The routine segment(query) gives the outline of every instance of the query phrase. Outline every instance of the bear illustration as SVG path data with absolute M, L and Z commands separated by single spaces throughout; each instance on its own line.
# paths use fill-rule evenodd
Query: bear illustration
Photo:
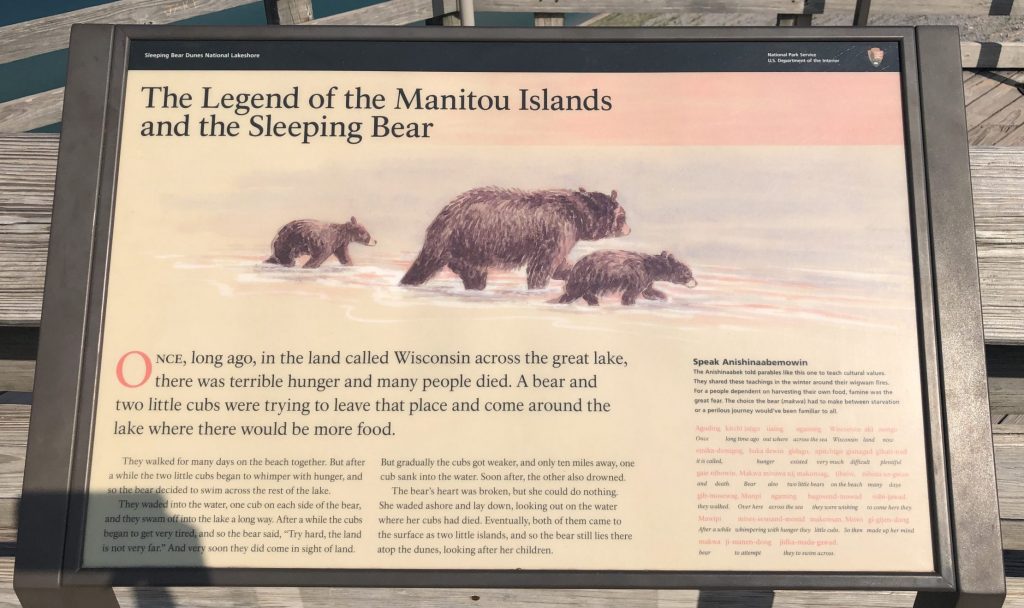
M 666 251 L 657 256 L 627 251 L 602 250 L 587 255 L 580 259 L 569 271 L 559 303 L 570 303 L 581 297 L 591 306 L 598 304 L 598 296 L 605 293 L 622 292 L 621 301 L 623 305 L 633 305 L 638 295 L 642 295 L 645 299 L 666 299 L 666 295 L 653 287 L 653 281 L 667 281 L 693 288 L 697 285 L 690 268 Z
M 350 241 L 373 247 L 376 242 L 354 216 L 348 223 L 339 224 L 307 219 L 291 221 L 283 226 L 277 233 L 272 243 L 273 254 L 263 263 L 278 264 L 288 267 L 293 266 L 297 257 L 303 255 L 310 255 L 303 268 L 316 269 L 333 254 L 342 265 L 351 265 L 348 249 Z
M 459 276 L 467 290 L 485 289 L 488 270 L 492 268 L 511 269 L 526 265 L 528 289 L 543 289 L 553 276 L 564 276 L 568 269 L 566 257 L 578 240 L 593 240 L 629 235 L 625 212 L 617 201 L 617 193 L 613 190 L 610 195 L 594 192 L 555 189 L 528 191 L 495 187 L 482 187 L 465 192 L 446 205 L 428 227 L 422 250 L 401 280 L 402 285 L 421 285 L 446 266 Z

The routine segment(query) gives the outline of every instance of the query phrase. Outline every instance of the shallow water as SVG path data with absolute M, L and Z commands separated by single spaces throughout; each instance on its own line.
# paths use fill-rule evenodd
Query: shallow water
M 395 258 L 371 258 L 362 250 L 353 266 L 341 266 L 333 257 L 318 269 L 302 269 L 303 257 L 292 269 L 262 262 L 266 255 L 255 252 L 217 254 L 201 257 L 173 254 L 158 256 L 178 270 L 212 284 L 223 297 L 249 297 L 274 294 L 331 301 L 349 310 L 366 306 L 368 294 L 376 309 L 372 315 L 354 315 L 368 321 L 388 322 L 388 309 L 396 311 L 395 317 L 408 318 L 410 307 L 421 307 L 425 316 L 440 309 L 462 308 L 494 312 L 496 317 L 603 314 L 632 315 L 634 321 L 683 320 L 686 327 L 748 329 L 780 323 L 818 323 L 835 326 L 894 329 L 912 313 L 912 294 L 899 276 L 865 272 L 847 272 L 792 268 L 752 270 L 719 266 L 693 267 L 698 286 L 694 288 L 663 282 L 654 285 L 669 296 L 665 301 L 639 299 L 633 307 L 622 306 L 616 293 L 604 296 L 598 307 L 587 306 L 581 299 L 569 305 L 556 303 L 562 292 L 562 282 L 554 280 L 543 290 L 527 290 L 524 270 L 491 270 L 485 291 L 465 291 L 458 277 L 446 269 L 420 287 L 399 286 L 399 281 L 414 258 L 415 252 Z

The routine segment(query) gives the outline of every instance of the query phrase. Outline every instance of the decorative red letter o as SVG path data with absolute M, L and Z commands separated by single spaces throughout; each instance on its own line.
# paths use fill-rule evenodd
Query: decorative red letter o
M 146 383 L 150 377 L 152 372 L 152 363 L 149 357 L 144 353 L 140 351 L 131 351 L 124 354 L 117 363 L 116 370 L 116 374 L 119 382 L 124 386 L 130 388 L 136 388 Z M 145 367 L 145 372 L 142 380 L 134 384 L 127 382 L 124 376 L 124 364 L 126 359 L 133 354 L 142 357 Z

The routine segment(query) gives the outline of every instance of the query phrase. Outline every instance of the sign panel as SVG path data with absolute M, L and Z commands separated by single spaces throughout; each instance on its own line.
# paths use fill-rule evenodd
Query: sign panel
M 136 40 L 128 48 L 82 552 L 84 568 L 259 568 L 926 573 L 936 570 L 920 316 L 904 108 L 901 46 L 897 41 L 589 42 Z
M 471 28 L 197 28 L 86 25 L 73 30 L 36 384 L 19 531 L 15 586 L 25 607 L 116 605 L 111 586 L 134 585 L 910 589 L 985 602 L 1004 594 L 988 417 L 957 39 L 954 28 L 558 30 L 479 30 Z

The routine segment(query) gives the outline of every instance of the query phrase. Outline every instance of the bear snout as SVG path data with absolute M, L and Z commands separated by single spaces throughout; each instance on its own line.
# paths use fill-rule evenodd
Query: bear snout
M 377 243 L 376 239 L 371 238 L 366 244 L 366 246 L 375 246 Z
M 690 280 L 685 283 L 684 286 L 691 289 L 696 287 L 699 283 L 695 279 L 691 277 Z

